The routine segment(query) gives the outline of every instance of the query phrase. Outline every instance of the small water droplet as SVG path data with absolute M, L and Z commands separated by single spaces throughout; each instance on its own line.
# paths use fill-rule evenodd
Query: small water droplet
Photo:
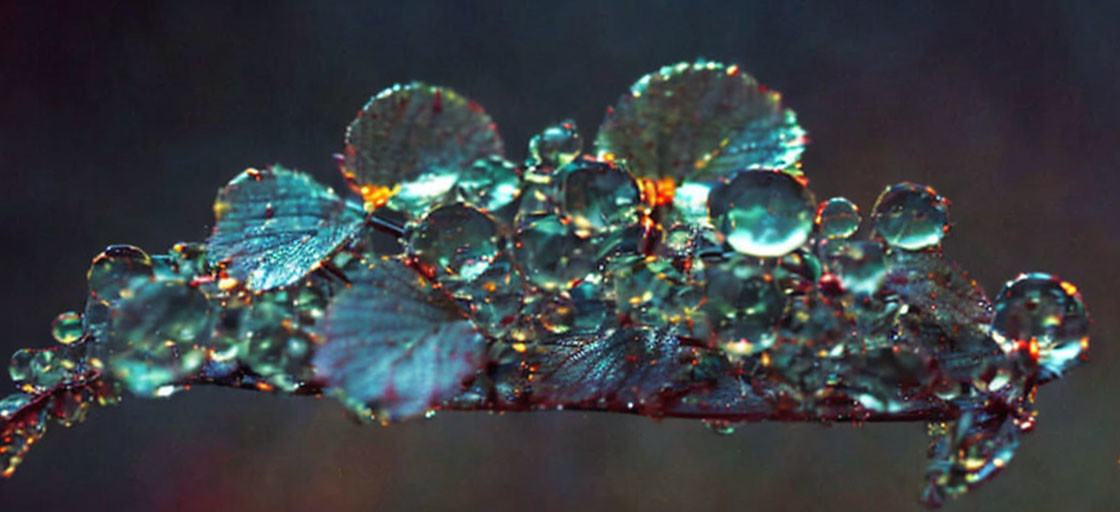
M 718 231 L 725 237 L 728 244 L 740 253 L 762 257 L 776 257 L 789 253 L 807 241 L 812 230 L 816 205 L 810 191 L 799 181 L 787 173 L 767 170 L 752 170 L 738 173 L 728 182 L 714 189 L 709 198 L 709 208 L 712 219 Z
M 556 215 L 544 215 L 527 221 L 524 226 L 517 231 L 513 250 L 516 261 L 526 273 L 526 277 L 535 284 L 546 290 L 567 289 L 569 282 L 585 277 L 593 268 L 593 248 L 588 240 L 578 236 Z
M 116 245 L 107 248 L 93 260 L 87 275 L 90 290 L 93 295 L 102 301 L 111 303 L 121 298 L 121 294 L 128 290 L 133 279 L 139 277 L 151 278 L 153 274 L 152 261 L 148 254 L 137 247 L 126 245 Z
M 535 160 L 534 164 L 555 168 L 561 167 L 570 163 L 578 157 L 582 150 L 582 140 L 578 132 L 575 122 L 570 120 L 565 121 L 549 127 L 533 137 L 530 141 L 529 147 L 530 153 Z
M 908 250 L 918 250 L 938 246 L 949 228 L 948 201 L 929 187 L 908 182 L 904 182 L 887 187 L 876 201 L 871 218 L 874 228 L 873 237 L 884 240 L 890 246 Z
M 854 234 L 858 228 L 861 220 L 857 206 L 846 198 L 838 197 L 822 202 L 817 211 L 816 221 L 820 234 L 828 238 L 847 238 Z
M 1048 274 L 1040 273 L 1021 274 L 1006 285 L 995 298 L 992 326 L 992 336 L 1006 352 L 1025 350 L 1037 360 L 1043 371 L 1043 380 L 1059 376 L 1068 368 L 1075 365 L 1088 346 L 1089 317 L 1080 295 L 1073 285 Z
M 51 332 L 54 339 L 59 343 L 66 345 L 73 343 L 81 339 L 83 335 L 83 326 L 82 315 L 76 312 L 65 312 L 58 315 L 52 323 Z

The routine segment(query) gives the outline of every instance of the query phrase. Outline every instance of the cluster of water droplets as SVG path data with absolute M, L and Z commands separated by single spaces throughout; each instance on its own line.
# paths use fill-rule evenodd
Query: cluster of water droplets
M 882 419 L 929 419 L 934 440 L 928 503 L 973 487 L 1008 463 L 1021 431 L 1033 426 L 1032 390 L 1078 364 L 1087 349 L 1088 314 L 1074 286 L 1046 274 L 1026 274 L 1009 283 L 992 301 L 940 252 L 949 227 L 948 201 L 928 186 L 904 182 L 884 189 L 865 222 L 855 204 L 841 197 L 818 201 L 799 162 L 807 135 L 778 96 L 735 67 L 700 61 L 667 67 L 640 79 L 608 112 L 590 152 L 572 120 L 549 126 L 531 139 L 522 165 L 507 160 L 493 122 L 477 104 L 447 89 L 418 83 L 391 87 L 371 99 L 347 129 L 345 153 L 336 157 L 352 195 L 343 199 L 305 174 L 279 166 L 243 171 L 217 194 L 214 233 L 205 244 L 182 243 L 154 257 L 132 246 L 112 246 L 94 259 L 88 274 L 90 293 L 84 313 L 61 313 L 51 327 L 57 347 L 16 352 L 9 370 L 20 391 L 0 402 L 5 437 L 0 462 L 9 474 L 51 417 L 68 424 L 80 419 L 91 402 L 114 403 L 121 388 L 140 396 L 165 396 L 193 384 L 212 384 L 296 393 L 332 393 L 360 418 L 390 420 L 429 414 L 439 408 L 507 410 L 582 408 L 704 418 L 721 433 L 746 420 L 860 421 Z

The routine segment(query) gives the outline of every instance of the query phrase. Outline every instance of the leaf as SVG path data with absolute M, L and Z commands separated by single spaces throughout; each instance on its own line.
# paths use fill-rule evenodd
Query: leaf
M 369 272 L 352 277 L 354 285 L 336 297 L 328 308 L 324 321 L 325 344 L 318 349 L 314 358 L 317 373 L 331 387 L 342 391 L 349 399 L 370 405 L 389 419 L 401 419 L 421 414 L 460 392 L 465 379 L 475 374 L 485 362 L 486 341 L 447 296 L 433 288 L 408 266 L 393 260 L 378 260 L 368 265 Z
M 389 194 L 388 204 L 418 217 L 435 201 L 450 192 L 459 178 L 477 159 L 504 155 L 503 144 L 491 119 L 479 105 L 449 89 L 415 82 L 407 85 L 398 84 L 379 93 L 364 106 L 347 130 L 345 158 L 343 172 L 350 186 L 368 202 L 384 201 Z
M 743 169 L 784 169 L 798 161 L 806 143 L 806 132 L 797 124 L 795 112 L 782 107 L 779 94 L 765 89 L 752 77 L 731 66 L 712 62 L 698 61 L 665 67 L 638 80 L 608 113 L 599 130 L 597 145 L 600 153 L 612 153 L 618 158 L 625 159 L 634 173 L 640 177 L 673 178 L 678 184 L 687 179 L 698 181 L 715 178 Z
M 216 223 L 209 241 L 209 248 L 213 261 L 224 262 L 228 276 L 242 282 L 249 290 L 262 291 L 292 285 L 304 277 L 357 232 L 362 223 L 362 215 L 348 208 L 332 189 L 316 182 L 306 174 L 278 166 L 262 170 L 250 169 L 239 175 L 220 191 L 214 206 Z
M 611 333 L 596 337 L 558 339 L 543 346 L 543 355 L 529 365 L 541 368 L 531 381 L 535 397 L 545 401 L 560 404 L 572 404 L 601 401 L 611 402 L 608 407 L 658 406 L 655 400 L 661 392 L 673 386 L 684 367 L 678 360 L 679 342 L 675 336 L 659 330 L 630 328 L 620 328 Z

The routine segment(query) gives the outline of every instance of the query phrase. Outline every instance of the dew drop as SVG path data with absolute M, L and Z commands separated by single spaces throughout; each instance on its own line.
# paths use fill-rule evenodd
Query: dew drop
M 31 367 L 31 362 L 35 354 L 32 350 L 24 348 L 18 350 L 12 355 L 9 366 L 9 374 L 12 380 L 17 383 L 21 383 L 30 379 L 33 373 Z
M 563 209 L 578 229 L 589 232 L 605 230 L 614 227 L 624 227 L 636 221 L 638 208 L 641 202 L 640 190 L 632 175 L 624 169 L 615 165 L 601 162 L 582 161 L 570 165 L 561 170 L 564 176 L 563 195 Z
M 582 150 L 582 140 L 578 132 L 575 122 L 571 120 L 570 119 L 549 127 L 533 137 L 530 141 L 529 147 L 530 153 L 538 165 L 555 168 L 559 168 L 572 162 L 578 157 Z
M 456 185 L 466 200 L 484 210 L 494 212 L 512 203 L 520 195 L 520 179 L 515 165 L 499 156 L 491 156 L 477 160 L 468 168 L 463 171 L 458 178 Z
M 805 243 L 812 231 L 815 209 L 812 195 L 805 186 L 792 176 L 783 172 L 764 170 L 751 170 L 738 173 L 728 182 L 714 189 L 709 198 L 709 210 L 717 230 L 724 236 L 728 244 L 740 253 L 762 257 L 773 257 L 785 255 Z
M 588 240 L 578 236 L 556 215 L 545 215 L 528 221 L 515 235 L 514 256 L 530 281 L 546 290 L 566 289 L 569 282 L 582 278 L 593 270 L 593 248 Z
M 462 203 L 455 203 L 435 209 L 422 219 L 411 235 L 409 245 L 412 252 L 423 264 L 435 268 L 453 280 L 472 281 L 485 272 L 499 251 L 497 226 L 489 216 L 473 207 Z
M 846 198 L 838 197 L 822 202 L 817 211 L 816 221 L 819 231 L 825 238 L 849 238 L 858 228 L 861 220 L 857 206 Z
M 54 339 L 59 343 L 66 345 L 73 343 L 81 339 L 83 335 L 83 324 L 82 315 L 76 312 L 65 312 L 58 315 L 52 323 L 51 332 Z
M 1004 286 L 995 299 L 991 334 L 1004 351 L 1026 350 L 1037 359 L 1043 371 L 1042 379 L 1046 380 L 1059 376 L 1067 369 L 1075 365 L 1088 346 L 1089 317 L 1080 295 L 1074 285 L 1044 273 L 1022 274 Z
M 949 228 L 948 200 L 938 195 L 932 188 L 908 182 L 903 182 L 886 188 L 880 195 L 875 204 L 871 218 L 874 228 L 873 237 L 884 240 L 890 246 L 908 250 L 917 250 L 938 246 Z
M 122 298 L 122 293 L 126 293 L 133 279 L 139 277 L 146 277 L 150 278 L 153 274 L 152 261 L 148 254 L 137 247 L 126 245 L 118 245 L 109 247 L 93 259 L 91 266 L 87 274 L 88 283 L 92 294 L 104 302 L 112 302 Z

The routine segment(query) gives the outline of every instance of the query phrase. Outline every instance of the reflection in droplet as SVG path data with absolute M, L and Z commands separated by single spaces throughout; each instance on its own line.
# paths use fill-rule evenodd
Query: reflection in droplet
M 70 344 L 80 340 L 83 334 L 82 321 L 81 313 L 73 312 L 65 312 L 58 315 L 52 323 L 51 332 L 54 339 L 61 344 Z
M 535 160 L 534 164 L 554 168 L 559 168 L 572 162 L 578 157 L 582 150 L 582 140 L 578 132 L 575 122 L 571 120 L 570 119 L 549 127 L 531 139 L 529 145 L 530 154 Z
M 600 231 L 615 227 L 624 227 L 631 223 L 636 222 L 638 207 L 641 203 L 640 191 L 635 180 L 625 169 L 609 163 L 586 161 L 579 161 L 560 170 L 563 175 L 563 209 L 578 229 L 589 232 Z
M 938 246 L 949 228 L 948 201 L 929 187 L 908 182 L 903 182 L 886 188 L 880 195 L 875 204 L 871 218 L 874 228 L 873 236 L 881 239 L 891 246 L 907 250 L 917 250 Z
M 131 280 L 137 277 L 149 277 L 153 276 L 152 261 L 148 254 L 139 248 L 128 245 L 115 245 L 107 248 L 93 260 L 87 275 L 90 290 L 93 295 L 102 301 L 109 303 L 120 299 L 129 287 Z
M 995 298 L 994 305 L 995 314 L 992 323 L 992 335 L 1005 351 L 1026 350 L 1037 360 L 1044 371 L 1042 378 L 1047 379 L 1059 376 L 1067 369 L 1076 364 L 1088 347 L 1088 335 L 1089 319 L 1085 306 L 1075 286 L 1048 274 L 1040 273 L 1021 274 L 1006 285 Z
M 409 246 L 421 263 L 445 273 L 453 280 L 471 281 L 486 271 L 498 252 L 498 234 L 496 225 L 488 215 L 471 206 L 461 203 L 454 203 L 433 210 L 421 220 L 411 235 Z
M 760 170 L 740 172 L 730 181 L 714 189 L 708 200 L 711 216 L 717 229 L 734 249 L 745 254 L 762 257 L 782 256 L 802 245 L 808 238 L 812 229 L 815 209 L 812 195 L 803 184 L 788 174 L 782 172 Z
M 816 222 L 821 235 L 828 238 L 846 238 L 851 236 L 858 228 L 861 220 L 857 206 L 846 198 L 838 197 L 823 202 L 817 209 Z

